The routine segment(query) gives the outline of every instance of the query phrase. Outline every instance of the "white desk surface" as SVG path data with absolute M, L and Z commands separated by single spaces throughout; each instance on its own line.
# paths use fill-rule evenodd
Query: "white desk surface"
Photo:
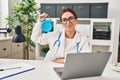
M 17 63 L 20 62 L 24 62 L 28 64 L 36 66 L 35 67 L 35 68 L 34 70 L 19 74 L 5 79 L 6 80 L 60 80 L 60 79 L 56 73 L 54 72 L 53 67 L 60 67 L 64 65 L 62 64 L 60 64 L 52 62 L 48 62 L 37 60 L 28 60 L 12 59 L 0 59 L 0 65 L 9 64 Z M 82 78 L 78 79 L 70 79 L 73 80 L 120 80 L 120 73 L 116 72 L 112 70 L 110 65 L 107 65 L 102 75 L 97 77 Z

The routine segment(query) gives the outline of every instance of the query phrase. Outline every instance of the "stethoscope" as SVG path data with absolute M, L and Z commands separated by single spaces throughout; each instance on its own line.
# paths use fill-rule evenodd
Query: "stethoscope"
M 58 39 L 54 42 L 53 46 L 56 46 L 54 45 L 58 44 L 57 47 L 59 48 L 61 43 L 60 40 L 62 33 L 63 32 L 61 32 L 58 37 Z M 80 42 L 77 42 L 76 47 L 76 55 L 79 51 L 79 46 Z

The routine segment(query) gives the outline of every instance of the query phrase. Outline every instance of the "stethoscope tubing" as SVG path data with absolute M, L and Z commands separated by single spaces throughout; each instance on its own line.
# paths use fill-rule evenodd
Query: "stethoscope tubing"
M 60 46 L 60 37 L 61 39 L 62 32 L 60 32 L 60 33 L 57 40 L 54 42 L 53 47 L 58 43 L 58 47 L 57 45 L 58 49 Z M 77 42 L 76 47 L 76 54 L 80 53 L 79 52 L 79 48 L 80 42 Z

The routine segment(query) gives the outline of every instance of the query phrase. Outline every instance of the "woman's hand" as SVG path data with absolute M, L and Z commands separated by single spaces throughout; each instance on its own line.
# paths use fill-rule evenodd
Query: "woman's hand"
M 63 65 L 64 61 L 64 57 L 58 57 L 60 58 L 56 58 L 53 60 L 51 61 L 58 63 L 62 63 Z
M 38 20 L 41 21 L 43 17 L 44 18 L 48 17 L 48 14 L 44 13 L 43 13 L 39 15 Z

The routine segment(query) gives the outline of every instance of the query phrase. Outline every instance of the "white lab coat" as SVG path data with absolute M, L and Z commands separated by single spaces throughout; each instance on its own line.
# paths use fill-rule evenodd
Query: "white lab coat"
M 36 43 L 39 43 L 40 45 L 44 45 L 48 44 L 50 48 L 50 49 L 47 54 L 45 58 L 45 60 L 52 60 L 59 57 L 66 57 L 67 54 L 72 53 L 76 53 L 77 42 L 80 42 L 79 47 L 79 52 L 90 52 L 90 48 L 88 38 L 82 35 L 78 32 L 76 30 L 76 33 L 74 37 L 74 41 L 70 43 L 72 44 L 68 45 L 70 46 L 65 49 L 65 30 L 59 31 L 55 31 L 51 32 L 44 34 L 46 33 L 42 33 L 42 32 L 39 26 L 40 26 L 40 22 L 39 22 L 37 23 L 36 23 L 33 29 L 31 37 L 31 40 Z M 62 31 L 62 34 L 60 38 L 60 46 L 58 49 L 58 44 L 57 44 L 54 46 L 53 46 L 55 41 L 57 40 L 59 35 Z

